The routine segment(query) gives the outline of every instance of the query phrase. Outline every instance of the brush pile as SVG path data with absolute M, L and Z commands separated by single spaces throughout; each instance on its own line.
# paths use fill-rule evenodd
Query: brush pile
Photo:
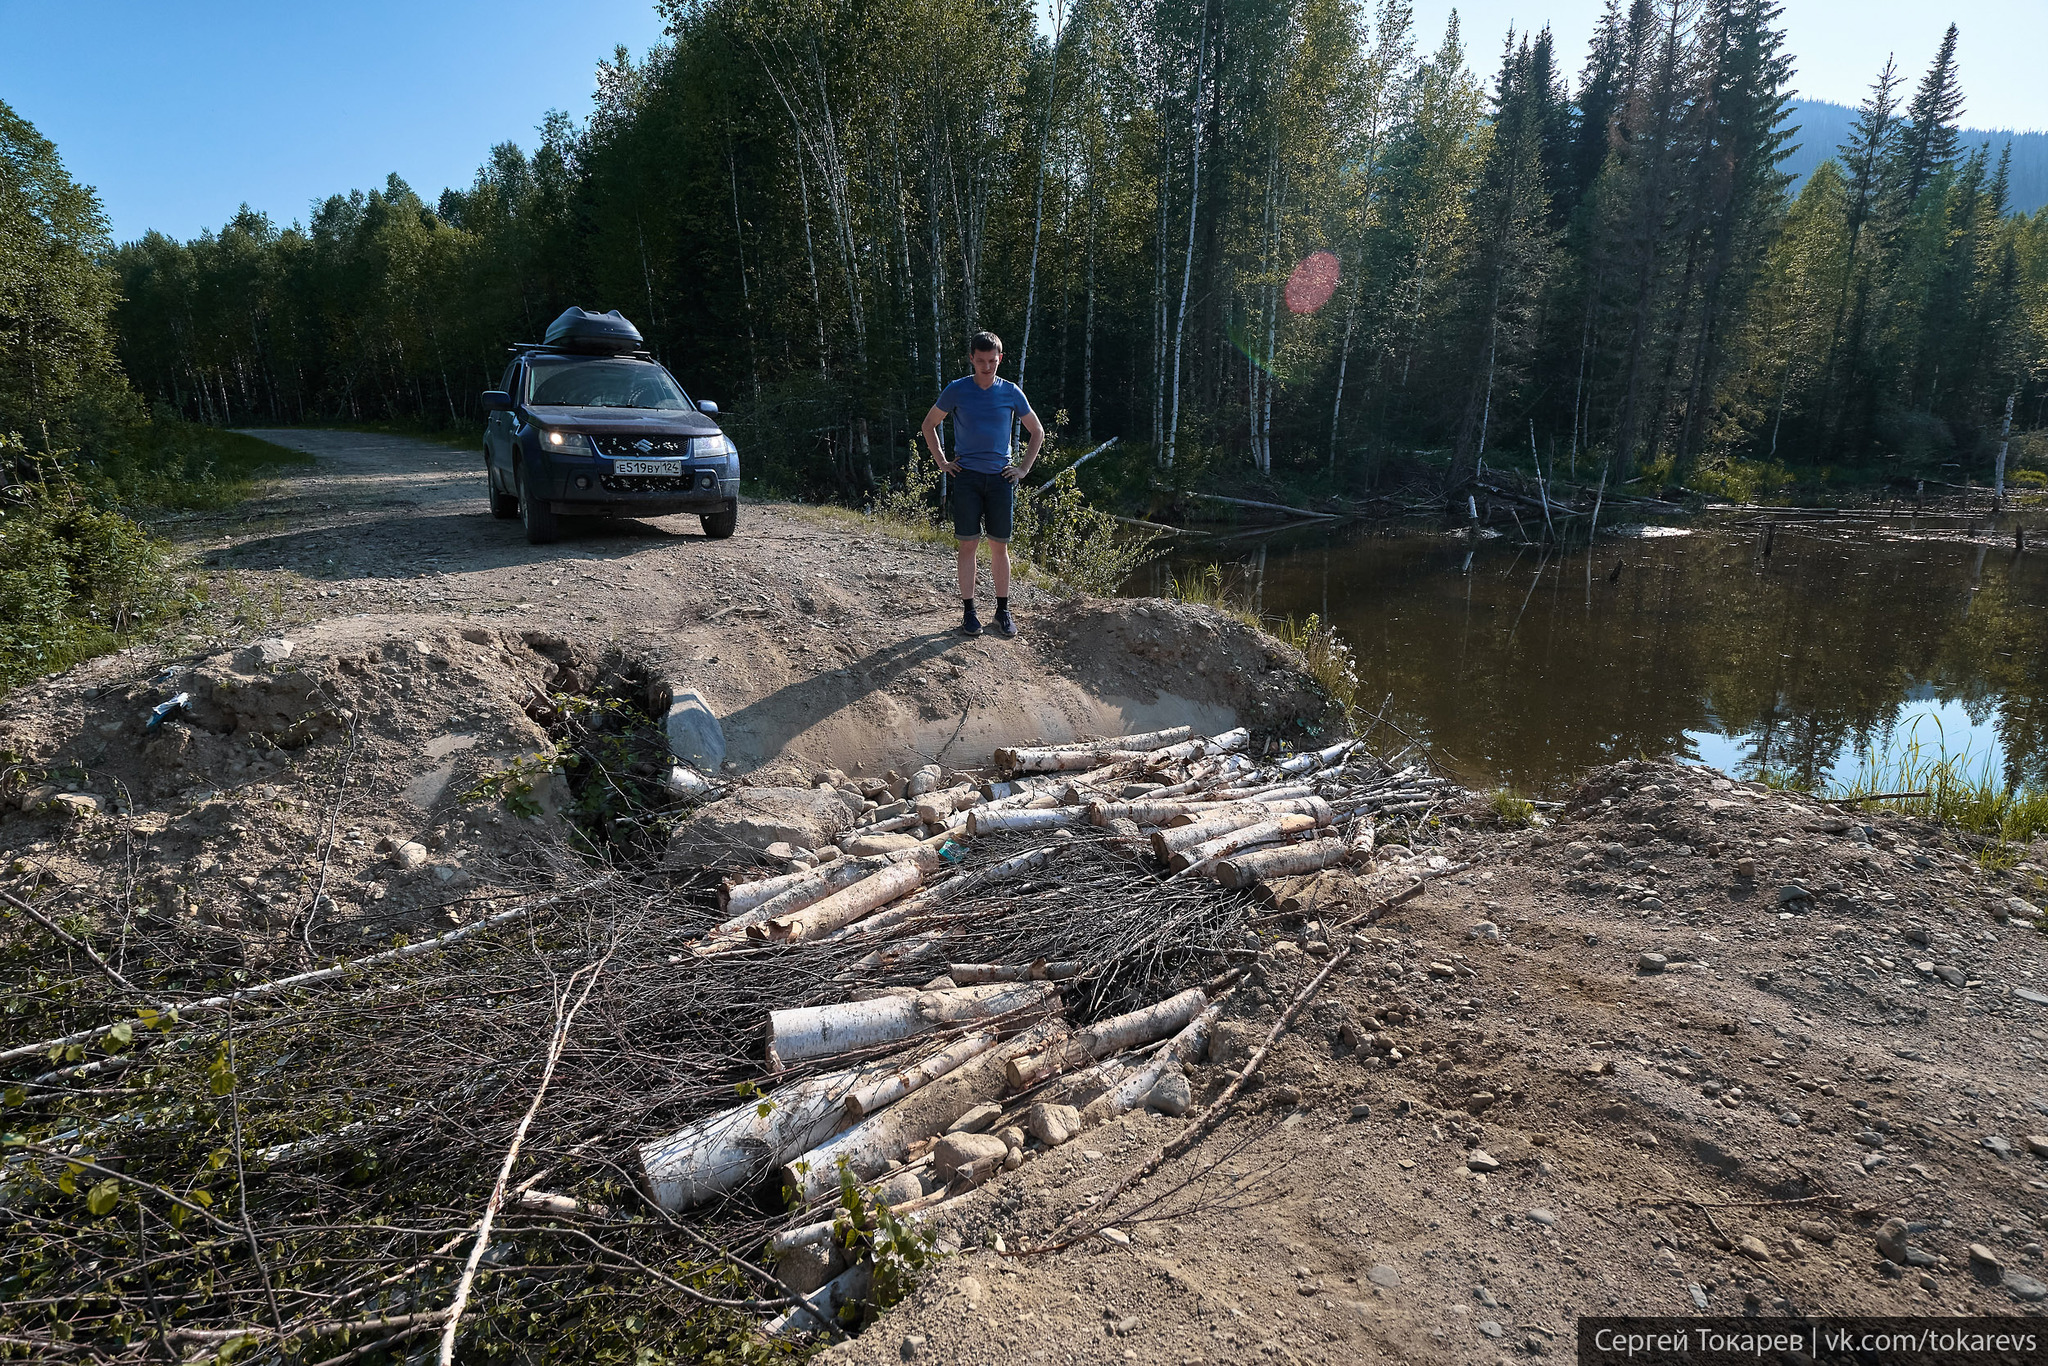
M 10 1113 L 0 1201 L 13 1225 L 0 1338 L 57 1357 L 200 1359 L 256 1350 L 333 1362 L 420 1351 L 430 1333 L 477 1354 L 538 1344 L 598 1357 L 628 1342 L 680 1355 L 797 1350 L 813 1334 L 841 1334 L 901 1295 L 945 1203 L 1137 1106 L 1184 1114 L 1194 1101 L 1185 1068 L 1201 1060 L 1263 916 L 1324 906 L 1352 911 L 1460 866 L 1400 838 L 1464 794 L 1420 764 L 1377 760 L 1358 742 L 1259 761 L 1244 730 L 1201 738 L 1184 729 L 1078 745 L 1001 750 L 995 774 L 914 773 L 830 845 L 788 852 L 781 872 L 664 869 L 545 865 L 502 869 L 450 933 L 288 979 L 181 993 L 135 967 L 115 975 L 70 931 L 40 943 L 39 987 L 18 998 Z M 93 935 L 75 907 L 51 919 Z

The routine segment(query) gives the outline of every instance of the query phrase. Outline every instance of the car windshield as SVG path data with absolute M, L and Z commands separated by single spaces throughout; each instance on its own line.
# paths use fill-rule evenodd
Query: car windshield
M 661 365 L 636 360 L 557 357 L 535 357 L 530 360 L 527 403 L 540 406 L 606 407 L 689 411 L 693 405 Z

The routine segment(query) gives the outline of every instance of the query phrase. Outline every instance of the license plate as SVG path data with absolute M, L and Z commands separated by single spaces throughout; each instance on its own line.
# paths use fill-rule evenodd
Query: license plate
M 678 477 L 685 473 L 681 460 L 622 460 L 614 461 L 613 472 L 619 475 Z

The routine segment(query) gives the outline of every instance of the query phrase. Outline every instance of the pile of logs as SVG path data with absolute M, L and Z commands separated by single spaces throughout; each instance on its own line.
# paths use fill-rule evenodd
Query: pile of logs
M 860 988 L 868 974 L 937 954 L 985 889 L 1046 869 L 1079 842 L 1119 847 L 1159 865 L 1139 886 L 1140 906 L 1178 892 L 1164 884 L 1198 878 L 1290 910 L 1346 893 L 1338 883 L 1360 868 L 1391 868 L 1420 879 L 1459 867 L 1377 840 L 1377 821 L 1405 815 L 1415 822 L 1463 793 L 1416 764 L 1392 769 L 1349 741 L 1260 763 L 1244 729 L 1205 737 L 1182 727 L 1081 744 L 997 750 L 994 776 L 947 786 L 937 765 L 918 772 L 813 866 L 725 885 L 722 920 L 695 945 L 698 955 L 748 955 L 820 944 L 869 956 L 819 979 L 852 999 L 768 1011 L 764 1085 L 737 1104 L 636 1149 L 641 1184 L 664 1210 L 682 1211 L 773 1179 L 810 1213 L 808 1224 L 778 1235 L 770 1249 L 788 1283 L 813 1305 L 770 1326 L 804 1331 L 862 1292 L 868 1268 L 848 1265 L 828 1231 L 844 1178 L 874 1189 L 871 1198 L 910 1218 L 1023 1162 L 1025 1150 L 1059 1145 L 1091 1126 L 1143 1105 L 1184 1113 L 1190 1093 L 1182 1068 L 1200 1060 L 1235 973 L 1177 992 L 1140 1009 L 1080 1026 L 1068 1022 L 1069 1001 L 1106 967 L 1086 962 L 956 963 L 924 987 Z M 965 871 L 955 867 L 984 836 L 1046 835 L 1052 842 Z M 881 849 L 858 842 L 879 833 L 898 836 Z

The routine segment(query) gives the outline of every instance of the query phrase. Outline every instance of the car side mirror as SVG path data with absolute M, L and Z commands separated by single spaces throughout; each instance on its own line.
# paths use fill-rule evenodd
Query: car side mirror
M 481 393 L 482 406 L 489 412 L 501 412 L 513 410 L 514 404 L 508 391 L 492 390 Z
M 709 416 L 716 416 L 719 412 L 719 407 L 715 401 L 704 399 L 699 399 L 696 404 L 700 412 Z

